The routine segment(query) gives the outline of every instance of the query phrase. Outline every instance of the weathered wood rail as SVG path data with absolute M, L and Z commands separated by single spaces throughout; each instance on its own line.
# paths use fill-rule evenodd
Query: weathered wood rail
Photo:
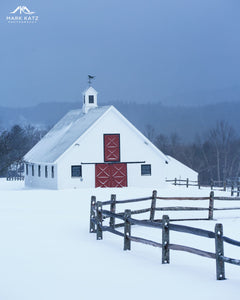
M 240 183 L 239 181 L 227 179 L 223 181 L 224 180 L 220 181 L 212 180 L 211 178 L 211 184 L 210 182 L 211 190 L 215 190 L 226 191 L 228 187 L 230 190 L 231 188 L 231 196 L 234 196 L 236 194 L 237 198 L 238 197 L 240 196 Z
M 211 179 L 210 184 L 211 190 L 217 190 L 226 191 L 227 185 L 227 181 L 225 180 L 215 180 Z
M 200 183 L 199 179 L 198 181 L 189 180 L 189 178 L 185 179 L 179 179 L 175 178 L 172 180 L 164 180 L 167 182 L 171 183 L 176 186 L 186 186 L 187 188 L 191 186 L 198 186 L 199 190 L 200 188 Z
M 213 206 L 214 200 L 228 200 L 228 198 L 222 197 L 215 198 L 212 191 L 209 197 L 190 197 L 186 198 L 182 197 L 157 197 L 157 192 L 154 190 L 152 196 L 143 198 L 124 200 L 116 200 L 116 195 L 111 195 L 111 200 L 102 202 L 96 200 L 95 196 L 91 196 L 90 217 L 90 233 L 96 233 L 97 240 L 103 239 L 103 232 L 105 231 L 123 237 L 124 244 L 123 247 L 124 250 L 131 250 L 131 242 L 135 242 L 160 248 L 162 249 L 162 264 L 170 263 L 170 250 L 182 251 L 216 260 L 216 276 L 217 280 L 221 280 L 225 279 L 225 268 L 224 263 L 229 263 L 240 266 L 240 260 L 235 259 L 224 256 L 224 242 L 240 247 L 240 241 L 234 240 L 223 235 L 223 228 L 222 224 L 215 224 L 215 232 L 183 225 L 172 224 L 168 216 L 164 215 L 161 220 L 155 220 L 155 211 L 161 210 L 156 207 L 157 200 L 209 200 L 209 208 L 206 209 L 209 211 L 208 220 L 212 220 L 214 208 Z M 170 231 L 174 231 L 203 237 L 215 240 L 215 253 L 210 252 L 187 246 L 170 243 L 169 234 L 170 236 Z M 162 230 L 162 239 L 161 243 L 132 235 L 132 226 L 134 225 L 153 228 L 158 228 Z M 151 200 L 151 206 L 150 208 L 132 211 L 128 209 L 120 213 L 116 213 L 116 204 L 136 203 L 137 202 L 148 201 Z M 150 216 L 148 220 L 141 220 L 133 218 L 131 215 L 150 212 Z M 103 222 L 109 218 L 109 225 L 104 227 Z M 124 227 L 124 233 L 115 229 L 119 227 Z M 110 210 L 103 209 L 103 207 L 109 205 L 110 205 Z M 223 208 L 224 210 L 229 209 L 240 209 L 238 208 Z M 116 224 L 116 220 L 122 221 L 122 223 Z M 169 207 L 166 207 L 165 210 L 173 210 Z M 230 200 L 240 200 L 240 198 L 234 198 Z M 193 209 L 189 207 L 182 210 L 188 209 L 193 210 Z

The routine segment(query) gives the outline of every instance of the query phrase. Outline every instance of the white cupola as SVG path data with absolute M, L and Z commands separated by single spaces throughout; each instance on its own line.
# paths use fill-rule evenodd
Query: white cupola
M 90 86 L 90 87 L 83 92 L 83 106 L 82 108 L 84 113 L 87 113 L 89 109 L 98 107 L 97 106 L 97 92 L 94 88 Z

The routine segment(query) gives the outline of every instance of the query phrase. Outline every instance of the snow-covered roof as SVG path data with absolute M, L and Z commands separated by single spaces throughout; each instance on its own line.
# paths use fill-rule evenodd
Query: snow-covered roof
M 98 92 L 91 86 L 87 88 L 83 91 L 84 92 L 81 94 L 85 95 L 83 94 L 90 93 L 94 93 L 98 94 Z
M 66 114 L 32 149 L 25 155 L 24 159 L 29 162 L 42 163 L 54 163 L 75 141 L 89 128 L 112 106 L 103 106 L 88 110 L 90 111 L 86 114 L 83 113 L 82 109 L 77 110 L 73 110 Z

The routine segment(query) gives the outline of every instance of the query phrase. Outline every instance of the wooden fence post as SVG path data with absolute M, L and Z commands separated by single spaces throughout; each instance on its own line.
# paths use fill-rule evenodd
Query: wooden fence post
M 150 221 L 154 221 L 155 214 L 156 202 L 157 192 L 155 189 L 152 193 L 152 199 L 151 206 L 150 217 Z
M 111 197 L 110 211 L 113 213 L 117 212 L 116 211 L 116 195 L 112 194 Z M 110 219 L 109 224 L 110 228 L 115 229 L 115 217 L 110 217 Z
M 169 247 L 169 216 L 165 215 L 163 215 L 162 220 L 162 264 L 166 264 L 170 262 Z
M 231 190 L 231 196 L 235 195 L 234 194 L 234 185 L 232 185 Z
M 211 180 L 211 184 L 210 182 L 211 186 L 211 190 L 213 190 L 214 184 L 214 182 L 212 178 Z
M 94 196 L 91 197 L 90 214 L 90 233 L 96 233 L 96 197 Z
M 214 192 L 212 191 L 210 192 L 209 207 L 209 211 L 208 218 L 209 220 L 213 220 L 213 216 L 214 204 Z
M 98 200 L 96 207 L 96 213 L 97 225 L 96 236 L 97 240 L 101 240 L 103 239 L 102 230 L 102 203 L 99 201 Z
M 198 187 L 200 190 L 200 179 L 198 179 Z
M 222 259 L 223 254 L 224 256 L 223 238 L 223 228 L 222 224 L 219 224 L 219 223 L 215 225 L 215 240 L 216 258 L 216 274 L 217 280 L 224 280 L 225 278 L 225 273 L 224 262 Z
M 189 178 L 187 178 L 186 181 L 186 186 L 188 189 L 189 185 Z
M 124 217 L 125 222 L 124 225 L 124 250 L 131 250 L 131 241 L 128 237 L 132 236 L 131 235 L 131 224 L 128 220 L 131 216 L 131 210 L 125 210 Z
M 240 191 L 240 186 L 238 184 L 237 191 L 237 197 L 239 197 Z
M 176 187 L 177 183 L 177 178 L 175 178 L 174 180 L 174 184 Z

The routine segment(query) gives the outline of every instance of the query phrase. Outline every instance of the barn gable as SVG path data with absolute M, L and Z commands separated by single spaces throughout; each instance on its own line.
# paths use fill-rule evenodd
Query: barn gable
M 85 145 L 91 153 L 91 145 L 94 145 L 94 141 L 91 138 L 92 133 L 94 130 L 98 132 L 100 139 L 104 138 L 104 133 L 109 133 L 113 134 L 115 133 L 122 132 L 122 126 L 124 129 L 125 134 L 129 129 L 135 137 L 141 140 L 142 147 L 146 147 L 161 159 L 164 163 L 168 163 L 169 160 L 167 156 L 165 155 L 154 145 L 133 125 L 113 106 L 110 106 L 88 129 L 84 131 L 84 133 L 69 146 L 55 161 L 60 161 L 64 156 L 71 152 L 71 149 L 77 145 L 83 147 L 82 141 L 84 140 Z M 106 120 L 106 130 L 101 132 L 101 123 L 104 123 L 104 120 Z M 99 158 L 99 162 L 104 161 L 105 152 Z M 117 118 L 119 121 L 118 128 L 115 129 L 114 123 L 116 123 Z M 103 146 L 100 145 L 101 151 L 99 152 L 104 151 Z M 96 152 L 95 147 L 93 147 L 93 152 Z M 134 156 L 137 154 L 134 154 L 134 148 L 132 151 Z M 131 141 L 126 141 L 127 144 Z M 93 162 L 94 160 L 94 154 L 93 157 Z M 127 154 L 130 155 L 130 153 Z

